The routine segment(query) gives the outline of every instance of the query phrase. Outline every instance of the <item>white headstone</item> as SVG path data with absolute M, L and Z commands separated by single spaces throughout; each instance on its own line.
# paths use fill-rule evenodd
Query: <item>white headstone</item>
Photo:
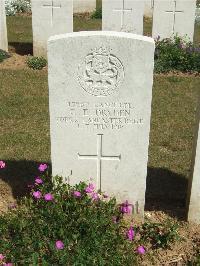
M 118 31 L 129 32 L 137 34 L 143 34 L 143 23 L 144 5 L 144 1 L 138 0 L 102 0 L 102 30 L 109 31 Z
M 0 0 L 0 49 L 5 50 L 3 51 L 8 51 L 8 46 L 7 33 L 6 18 L 5 9 L 5 5 L 4 0 Z
M 168 38 L 172 37 L 172 36 L 177 34 L 182 37 L 186 35 L 192 42 L 194 33 L 195 14 L 196 6 L 196 0 L 154 0 L 153 24 L 152 36 L 156 39 L 159 35 L 161 39 Z
M 196 130 L 197 134 L 195 135 L 194 146 L 193 158 L 192 167 L 192 177 L 189 181 L 188 198 L 188 220 L 191 221 L 195 222 L 200 224 L 200 125 L 199 127 L 200 119 L 200 107 L 199 105 L 199 109 L 197 117 L 198 117 L 198 125 Z
M 34 56 L 42 56 L 47 57 L 47 41 L 49 37 L 55 35 L 64 33 L 73 32 L 73 0 L 32 0 L 32 16 L 33 38 L 33 50 Z
M 153 10 L 154 0 L 144 0 L 145 4 L 144 9 L 144 15 L 147 17 L 152 17 L 153 13 Z
M 73 7 L 74 13 L 78 13 L 91 12 L 95 10 L 96 8 L 96 0 L 74 0 Z
M 154 43 L 152 38 L 127 33 L 107 32 L 82 32 L 51 37 L 48 43 L 49 87 L 50 120 L 51 134 L 51 148 L 52 170 L 53 176 L 57 175 L 62 176 L 72 183 L 76 183 L 82 180 L 88 181 L 93 178 L 97 188 L 117 197 L 121 201 L 127 200 L 137 206 L 137 211 L 143 215 L 146 182 L 148 151 L 151 109 L 153 73 Z

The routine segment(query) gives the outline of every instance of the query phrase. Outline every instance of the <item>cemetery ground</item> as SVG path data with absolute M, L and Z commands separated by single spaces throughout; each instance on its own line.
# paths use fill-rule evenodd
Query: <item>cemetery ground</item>
M 195 115 L 199 95 L 200 81 L 200 76 L 177 73 L 164 75 L 154 75 L 154 81 L 150 139 L 145 215 L 152 221 L 163 222 L 169 218 L 175 223 L 179 224 L 179 233 L 182 239 L 176 241 L 168 249 L 148 250 L 147 255 L 141 258 L 140 265 L 199 265 L 199 261 L 194 262 L 200 253 L 200 226 L 184 222 L 186 213 L 185 207 L 187 188 L 187 182 L 190 172 Z M 10 58 L 0 64 L 0 122 L 1 128 L 0 135 L 1 159 L 6 162 L 6 170 L 0 172 L 0 212 L 6 212 L 9 204 L 27 193 L 27 185 L 34 181 L 38 165 L 42 162 L 50 162 L 50 148 L 48 98 L 47 69 L 36 71 L 29 69 L 26 64 L 27 55 L 32 53 L 31 17 L 27 16 L 7 17 Z M 95 19 L 91 20 L 88 14 L 74 16 L 75 31 L 86 30 L 100 30 L 101 20 Z M 145 23 L 145 33 L 150 36 L 151 20 L 147 19 Z M 200 43 L 200 27 L 195 28 L 195 42 Z

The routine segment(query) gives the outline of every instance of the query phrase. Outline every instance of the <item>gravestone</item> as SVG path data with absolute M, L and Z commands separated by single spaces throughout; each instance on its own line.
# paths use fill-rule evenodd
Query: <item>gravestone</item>
M 177 34 L 182 37 L 186 35 L 191 42 L 193 40 L 194 30 L 195 16 L 196 4 L 196 0 L 154 0 L 153 24 L 152 34 L 155 39 L 160 35 L 160 39 L 169 38 Z
M 7 33 L 6 18 L 5 9 L 5 5 L 4 0 L 0 0 L 0 49 L 5 50 L 3 51 L 8 51 L 8 46 Z
M 197 112 L 197 126 L 195 131 L 194 146 L 193 154 L 192 169 L 192 176 L 190 180 L 189 179 L 188 194 L 188 220 L 194 222 L 199 223 L 200 225 L 200 125 L 199 127 L 200 121 L 200 97 L 199 99 L 199 108 Z
M 95 10 L 96 8 L 96 0 L 74 0 L 73 5 L 73 9 L 74 13 L 78 13 L 91 12 Z
M 73 0 L 32 0 L 32 16 L 33 38 L 33 50 L 34 56 L 42 56 L 47 57 L 47 41 L 49 37 L 54 35 L 71 32 L 73 31 Z
M 144 0 L 145 5 L 144 6 L 144 15 L 147 17 L 152 17 L 153 14 L 154 0 Z
M 143 23 L 144 5 L 144 1 L 138 0 L 137 1 L 133 0 L 102 0 L 102 30 L 109 31 L 118 31 L 129 32 L 143 35 Z
M 73 184 L 82 181 L 88 181 L 93 178 L 96 188 L 116 196 L 119 201 L 127 200 L 138 207 L 134 211 L 143 215 L 147 168 L 152 92 L 153 72 L 154 42 L 152 38 L 127 33 L 109 32 L 102 32 L 86 32 L 74 33 L 51 37 L 48 43 L 49 88 L 51 145 L 52 175 L 59 175 Z

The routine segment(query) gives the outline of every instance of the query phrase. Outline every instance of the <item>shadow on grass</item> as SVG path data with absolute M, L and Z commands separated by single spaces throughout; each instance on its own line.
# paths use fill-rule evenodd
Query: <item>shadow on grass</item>
M 145 210 L 148 211 L 149 210 L 162 211 L 168 214 L 173 217 L 180 219 L 185 219 L 186 205 L 187 181 L 184 176 L 179 175 L 172 172 L 166 169 L 156 168 L 148 168 L 147 182 L 146 197 L 146 203 Z M 41 162 L 22 160 L 24 161 L 6 161 L 6 168 L 0 171 L 0 180 L 2 180 L 8 184 L 11 187 L 13 196 L 16 199 L 28 194 L 30 190 L 28 187 L 28 184 L 33 184 L 35 177 L 39 175 L 38 167 Z M 50 166 L 49 174 L 51 172 L 51 165 L 47 162 Z
M 16 53 L 20 55 L 33 55 L 33 44 L 31 43 L 27 43 L 13 42 L 9 42 L 9 45 L 12 51 L 13 49 L 15 52 Z
M 177 174 L 166 169 L 158 168 L 148 168 L 147 177 L 146 199 L 145 210 L 148 211 L 162 211 L 173 217 L 175 217 L 181 220 L 186 220 L 186 201 L 188 182 L 185 176 Z
M 38 167 L 41 162 L 31 161 L 21 160 L 23 161 L 7 161 L 6 159 L 6 168 L 0 170 L 0 180 L 2 180 L 10 186 L 12 190 L 12 193 L 13 197 L 17 199 L 26 195 L 30 192 L 30 188 L 27 186 L 34 183 L 34 178 L 40 174 Z

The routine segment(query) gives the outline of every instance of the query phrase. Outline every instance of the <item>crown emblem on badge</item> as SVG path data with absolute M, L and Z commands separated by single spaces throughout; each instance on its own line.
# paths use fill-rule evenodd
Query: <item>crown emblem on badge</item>
M 111 49 L 106 47 L 101 47 L 99 48 L 95 48 L 92 52 L 92 53 L 94 56 L 97 55 L 102 55 L 109 56 L 110 54 Z

